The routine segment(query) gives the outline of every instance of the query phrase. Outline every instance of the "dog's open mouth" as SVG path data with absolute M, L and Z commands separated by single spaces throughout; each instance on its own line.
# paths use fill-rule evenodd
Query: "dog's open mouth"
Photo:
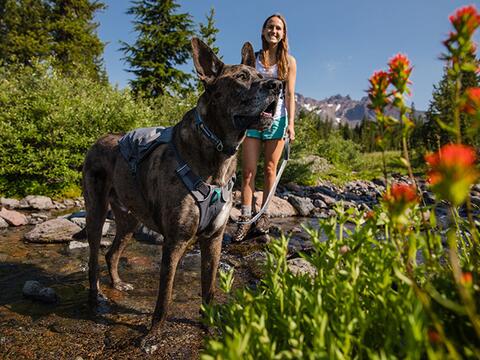
M 261 112 L 260 117 L 262 119 L 269 120 L 267 119 L 272 119 L 276 109 L 276 101 L 272 101 L 265 110 Z

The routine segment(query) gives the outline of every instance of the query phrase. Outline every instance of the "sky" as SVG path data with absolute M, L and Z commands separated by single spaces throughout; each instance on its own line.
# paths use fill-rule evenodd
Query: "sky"
M 438 58 L 444 50 L 442 43 L 451 29 L 448 17 L 459 7 L 472 4 L 480 10 L 480 1 L 441 0 L 264 0 L 177 0 L 180 12 L 188 12 L 196 24 L 204 21 L 212 6 L 215 10 L 215 25 L 219 30 L 217 37 L 217 45 L 225 63 L 234 64 L 240 62 L 240 50 L 244 42 L 250 41 L 256 50 L 261 47 L 260 34 L 264 19 L 274 13 L 282 13 L 286 18 L 290 52 L 297 60 L 297 78 L 295 91 L 305 96 L 320 100 L 338 94 L 358 100 L 366 95 L 365 91 L 368 87 L 368 79 L 374 71 L 387 68 L 388 60 L 399 52 L 406 54 L 414 66 L 412 74 L 412 95 L 407 102 L 414 102 L 417 110 L 427 110 L 434 84 L 439 82 L 443 73 L 443 62 Z M 108 8 L 97 14 L 96 20 L 99 24 L 98 33 L 101 40 L 106 43 L 104 58 L 110 82 L 124 89 L 133 75 L 127 71 L 129 65 L 123 61 L 124 54 L 119 50 L 121 40 L 133 45 L 136 38 L 132 23 L 133 17 L 125 13 L 132 4 L 130 0 L 103 0 Z M 181 68 L 189 72 L 194 70 L 190 62 Z M 479 30 L 474 38 L 478 44 L 480 38 Z

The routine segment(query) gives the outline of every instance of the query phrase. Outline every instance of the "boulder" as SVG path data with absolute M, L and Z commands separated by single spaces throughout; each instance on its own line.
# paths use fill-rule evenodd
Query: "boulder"
M 81 229 L 79 226 L 66 219 L 59 218 L 50 220 L 38 225 L 31 231 L 25 234 L 25 239 L 30 242 L 41 243 L 48 243 L 67 242 L 72 240 L 72 235 L 80 231 Z
M 16 226 L 20 226 L 28 224 L 28 220 L 26 216 L 23 214 L 19 212 L 2 208 L 0 211 L 0 217 L 4 219 L 9 225 Z
M 30 280 L 25 282 L 22 291 L 24 296 L 30 298 L 43 302 L 48 303 L 55 303 L 58 301 L 58 297 L 54 289 L 47 287 L 42 286 L 42 284 L 37 281 Z
M 292 206 L 296 209 L 300 216 L 309 216 L 311 212 L 315 209 L 315 207 L 310 198 L 306 198 L 300 197 L 293 195 L 288 196 L 288 200 Z
M 276 196 L 273 196 L 270 202 L 268 209 L 268 213 L 271 218 L 282 217 L 289 217 L 296 216 L 297 212 L 295 209 L 288 201 L 283 199 Z M 259 191 L 255 192 L 257 210 L 260 211 L 262 203 L 263 193 Z
M 48 210 L 54 208 L 54 205 L 51 199 L 51 198 L 45 196 L 33 195 L 28 195 L 20 201 L 19 206 L 22 208 L 29 208 L 37 210 Z
M 18 208 L 19 206 L 19 200 L 7 198 L 0 197 L 0 205 L 7 208 L 12 209 Z

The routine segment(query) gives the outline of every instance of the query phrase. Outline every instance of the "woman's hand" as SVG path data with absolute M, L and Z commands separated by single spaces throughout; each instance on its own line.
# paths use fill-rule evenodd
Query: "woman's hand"
M 287 130 L 287 134 L 291 142 L 293 142 L 295 139 L 295 133 L 294 124 L 289 123 L 288 126 Z

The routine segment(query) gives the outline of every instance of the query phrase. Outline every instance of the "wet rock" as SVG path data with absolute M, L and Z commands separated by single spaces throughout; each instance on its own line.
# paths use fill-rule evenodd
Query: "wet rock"
M 0 211 L 0 217 L 4 219 L 9 225 L 16 226 L 20 226 L 28 224 L 28 220 L 26 216 L 19 212 L 12 210 L 8 210 L 4 208 L 3 207 Z
M 59 218 L 50 220 L 38 225 L 31 231 L 25 234 L 25 239 L 30 242 L 43 243 L 51 243 L 71 241 L 72 239 L 72 235 L 80 231 L 81 229 L 79 226 L 66 219 Z
M 84 248 L 88 248 L 89 246 L 90 245 L 86 242 L 82 242 L 74 240 L 69 243 L 68 248 L 70 250 L 72 250 Z
M 39 210 L 48 210 L 54 208 L 54 205 L 51 199 L 51 198 L 45 196 L 33 195 L 29 195 L 27 196 L 21 200 L 19 204 L 20 208 L 29 208 Z
M 315 199 L 313 202 L 314 206 L 317 208 L 322 208 L 320 209 L 326 208 L 328 207 L 326 203 L 323 200 L 319 199 Z
M 1 197 L 0 200 L 0 205 L 7 208 L 11 209 L 15 209 L 19 207 L 19 200 L 9 198 L 5 198 Z
M 81 229 L 85 228 L 86 224 L 86 219 L 83 217 L 67 217 L 68 220 L 80 227 L 80 229 Z M 112 223 L 111 221 L 107 219 L 104 223 L 104 224 L 102 228 L 102 236 L 106 236 L 108 234 L 112 227 Z
M 317 270 L 311 263 L 306 260 L 302 258 L 296 258 L 288 260 L 287 259 L 287 264 L 289 271 L 293 273 L 295 275 L 309 275 L 307 276 L 313 277 L 317 275 Z
M 44 287 L 41 283 L 37 281 L 30 280 L 26 281 L 23 287 L 22 292 L 25 297 L 31 298 L 42 302 L 49 303 L 54 303 L 58 301 L 58 297 L 54 289 L 48 287 Z
M 314 197 L 315 197 L 316 200 L 320 200 L 326 204 L 328 206 L 333 206 L 337 201 L 335 198 L 328 195 L 326 195 L 322 193 L 316 193 Z
M 310 198 L 306 198 L 300 197 L 293 195 L 292 195 L 288 197 L 288 200 L 301 216 L 309 216 L 312 211 L 313 211 L 315 207 Z
M 9 225 L 4 219 L 0 217 L 0 229 L 7 228 Z

